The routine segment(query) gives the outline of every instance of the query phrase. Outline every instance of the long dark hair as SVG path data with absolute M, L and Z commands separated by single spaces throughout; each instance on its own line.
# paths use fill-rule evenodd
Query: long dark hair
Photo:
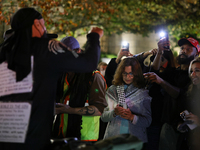
M 89 72 L 91 73 L 76 73 L 71 81 L 69 82 L 70 88 L 69 90 L 70 94 L 69 106 L 72 107 L 84 107 L 86 100 L 87 100 L 89 91 L 90 91 L 91 85 L 92 76 L 93 72 Z M 76 137 L 80 139 L 81 137 L 81 131 L 80 133 L 82 121 L 82 116 L 80 115 L 72 114 L 68 114 L 68 124 L 66 137 Z
M 122 60 L 117 68 L 116 72 L 115 73 L 113 81 L 112 80 L 113 85 L 117 86 L 118 85 L 122 85 L 124 83 L 122 74 L 124 71 L 126 66 L 130 66 L 132 67 L 132 71 L 134 76 L 133 81 L 133 85 L 136 87 L 140 88 L 144 88 L 145 86 L 145 80 L 143 76 L 142 69 L 139 62 L 138 61 L 135 57 L 128 57 L 130 58 L 126 58 Z
M 173 67 L 174 69 L 175 65 L 175 59 L 173 54 L 171 50 L 167 51 L 164 51 L 163 56 L 165 58 L 168 60 L 168 64 L 167 67 Z

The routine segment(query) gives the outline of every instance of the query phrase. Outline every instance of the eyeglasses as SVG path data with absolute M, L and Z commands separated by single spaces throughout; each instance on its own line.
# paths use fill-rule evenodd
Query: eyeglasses
M 132 72 L 126 73 L 128 72 L 123 72 L 122 75 L 126 77 L 128 75 L 131 77 L 133 77 L 133 73 Z

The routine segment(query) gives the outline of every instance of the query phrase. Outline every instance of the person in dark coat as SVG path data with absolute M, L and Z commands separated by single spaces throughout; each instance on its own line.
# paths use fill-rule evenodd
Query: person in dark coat
M 87 36 L 87 41 L 86 52 L 83 54 L 75 55 L 74 51 L 67 47 L 63 44 L 55 40 L 48 38 L 43 18 L 40 13 L 33 8 L 21 8 L 11 17 L 11 26 L 14 33 L 0 46 L 0 65 L 7 65 L 6 69 L 12 71 L 16 76 L 13 81 L 12 85 L 16 85 L 17 89 L 17 83 L 22 82 L 26 79 L 27 75 L 32 74 L 32 80 L 29 80 L 31 87 L 22 92 L 18 90 L 5 94 L 5 90 L 0 92 L 0 101 L 5 102 L 9 102 L 16 101 L 14 102 L 29 101 L 32 105 L 30 120 L 26 137 L 25 142 L 20 143 L 10 142 L 12 143 L 1 142 L 0 146 L 2 150 L 8 149 L 9 150 L 39 150 L 48 149 L 50 142 L 50 136 L 52 128 L 54 110 L 54 106 L 56 95 L 57 79 L 65 72 L 73 71 L 76 72 L 90 72 L 96 69 L 100 55 L 100 49 L 99 38 L 103 36 L 103 30 L 99 28 L 93 28 Z M 12 88 L 10 83 L 4 83 L 3 87 Z M 0 74 L 0 78 L 4 78 L 2 74 Z

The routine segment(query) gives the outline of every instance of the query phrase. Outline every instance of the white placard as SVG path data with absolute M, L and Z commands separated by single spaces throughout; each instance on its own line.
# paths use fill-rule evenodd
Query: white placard
M 23 143 L 25 142 L 26 134 L 27 133 L 30 116 L 31 108 L 31 104 L 27 102 L 0 102 L 0 142 L 6 142 L 19 143 Z
M 0 96 L 3 96 L 11 94 L 22 93 L 31 92 L 32 90 L 33 79 L 32 78 L 32 70 L 29 75 L 21 81 L 20 82 L 16 82 L 16 72 L 13 71 L 7 68 L 7 64 L 6 62 L 2 62 L 4 63 L 0 64 Z

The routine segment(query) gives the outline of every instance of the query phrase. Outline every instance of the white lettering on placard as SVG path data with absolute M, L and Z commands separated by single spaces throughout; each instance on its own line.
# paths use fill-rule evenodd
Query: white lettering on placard
M 30 117 L 31 108 L 31 104 L 27 102 L 0 102 L 0 142 L 7 142 L 20 143 L 24 143 L 25 141 L 27 131 Z
M 7 68 L 7 64 L 6 62 L 2 62 L 4 63 L 0 64 L 0 96 L 8 95 L 11 94 L 22 93 L 31 92 L 32 90 L 33 79 L 32 78 L 32 71 L 30 72 L 28 76 L 21 81 L 20 82 L 16 82 L 16 72 L 13 71 Z M 32 61 L 33 59 L 33 58 L 31 59 Z M 33 65 L 33 60 L 32 62 Z

